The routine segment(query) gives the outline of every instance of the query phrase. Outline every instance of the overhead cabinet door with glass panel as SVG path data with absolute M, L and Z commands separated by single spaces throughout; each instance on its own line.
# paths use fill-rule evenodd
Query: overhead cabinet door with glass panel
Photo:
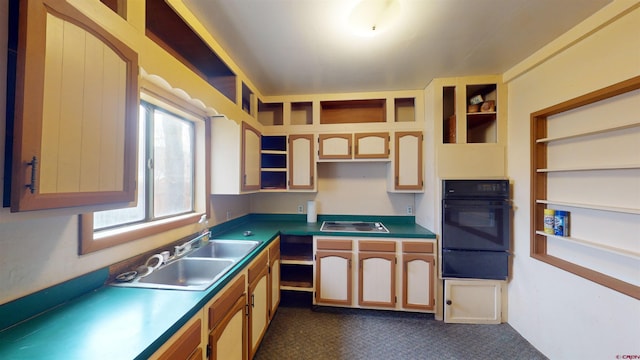
M 15 105 L 11 205 L 12 211 L 18 211 L 111 203 L 121 203 L 134 201 L 136 174 L 136 160 L 138 85 L 138 60 L 135 52 L 67 2 L 58 0 L 20 1 L 18 37 L 15 92 L 9 91 L 10 97 L 15 94 Z

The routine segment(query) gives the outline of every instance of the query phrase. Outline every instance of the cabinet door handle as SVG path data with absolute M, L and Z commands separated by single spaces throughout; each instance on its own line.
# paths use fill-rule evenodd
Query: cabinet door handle
M 255 307 L 254 300 L 254 296 L 256 295 L 252 294 L 251 297 L 251 307 L 253 308 Z
M 25 185 L 30 191 L 31 194 L 35 193 L 36 189 L 36 174 L 37 170 L 38 160 L 36 156 L 33 156 L 31 162 L 26 163 L 27 166 L 31 166 L 31 170 L 30 183 Z
M 450 300 L 446 300 L 446 305 L 451 305 L 452 303 L 452 301 Z

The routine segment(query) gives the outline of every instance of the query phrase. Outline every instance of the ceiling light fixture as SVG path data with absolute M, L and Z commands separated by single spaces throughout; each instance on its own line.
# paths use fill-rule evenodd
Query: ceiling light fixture
M 360 0 L 349 13 L 347 21 L 354 33 L 363 36 L 372 36 L 377 35 L 389 29 L 391 25 L 398 18 L 401 9 L 400 0 Z

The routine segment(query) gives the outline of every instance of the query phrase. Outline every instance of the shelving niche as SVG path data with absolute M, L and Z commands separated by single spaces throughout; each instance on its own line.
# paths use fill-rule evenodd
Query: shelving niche
M 640 277 L 637 270 L 640 266 L 640 255 L 637 233 L 640 221 L 640 123 L 637 118 L 637 105 L 640 100 L 640 76 L 638 76 L 531 114 L 532 157 L 531 180 L 532 188 L 531 211 L 531 256 L 537 259 L 640 300 Z M 570 233 L 567 237 L 551 235 L 544 232 L 543 213 L 546 208 L 570 211 Z

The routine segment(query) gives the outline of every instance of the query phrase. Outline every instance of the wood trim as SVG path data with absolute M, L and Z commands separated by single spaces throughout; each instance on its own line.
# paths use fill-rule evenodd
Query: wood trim
M 236 304 L 238 299 L 240 299 L 245 293 L 245 276 L 241 275 L 230 285 L 208 309 L 208 322 L 209 330 L 211 330 L 218 326 L 227 316 L 232 310 Z
M 352 252 L 340 251 L 316 251 L 316 302 L 318 303 L 338 305 L 343 305 L 352 306 L 352 299 L 353 269 L 351 264 L 353 256 Z M 347 268 L 347 299 L 343 301 L 341 300 L 327 299 L 322 297 L 322 290 L 320 286 L 322 270 L 321 259 L 326 258 L 327 257 L 337 257 L 345 259 L 348 263 Z
M 168 219 L 150 222 L 140 225 L 133 230 L 123 232 L 106 237 L 102 237 L 95 241 L 93 227 L 93 213 L 86 213 L 79 215 L 79 254 L 81 255 L 104 249 L 131 241 L 137 240 L 181 227 L 197 223 L 204 213 L 195 213 L 182 216 L 178 216 L 173 219 Z M 136 225 L 131 225 L 132 229 Z
M 391 252 L 395 253 L 396 249 L 396 241 L 389 241 L 367 240 L 362 240 L 358 242 L 358 247 L 359 251 L 363 251 L 386 252 Z
M 187 359 L 199 346 L 201 342 L 201 321 L 199 318 L 195 323 L 190 326 L 179 338 L 175 340 L 167 350 L 163 354 L 158 357 L 158 360 Z
M 435 257 L 431 255 L 412 253 L 413 254 L 405 253 L 402 256 L 402 262 L 403 272 L 402 284 L 403 300 L 402 307 L 407 309 L 426 310 L 433 310 L 435 307 L 435 292 L 434 279 L 436 270 L 435 267 Z M 428 285 L 430 295 L 428 304 L 427 305 L 408 303 L 408 264 L 412 261 L 424 261 L 428 263 L 430 268 L 430 275 Z
M 402 251 L 405 253 L 434 253 L 434 243 L 430 242 L 404 242 L 403 240 L 402 247 Z
M 423 133 L 420 131 L 404 131 L 402 132 L 395 132 L 394 159 L 394 188 L 397 190 L 422 190 L 423 188 L 424 177 L 423 170 Z M 400 139 L 406 136 L 416 136 L 418 141 L 417 167 L 418 175 L 417 184 L 409 185 L 399 185 L 399 173 L 400 172 L 399 165 L 401 155 L 400 152 Z
M 352 134 L 318 134 L 319 149 L 318 158 L 321 159 L 352 159 L 353 145 L 352 140 L 353 136 Z M 333 138 L 341 138 L 347 140 L 348 144 L 348 154 L 341 155 L 341 154 L 328 155 L 324 154 L 324 141 L 328 139 L 332 139 Z
M 289 148 L 289 189 L 302 189 L 300 190 L 314 189 L 315 185 L 314 183 L 315 177 L 314 145 L 313 134 L 298 134 L 294 135 L 290 135 L 288 140 L 290 145 Z M 293 142 L 298 139 L 308 139 L 310 148 L 309 155 L 309 159 L 310 175 L 310 185 L 297 185 L 293 183 L 294 159 L 295 153 L 292 146 Z
M 345 240 L 323 239 L 318 239 L 316 243 L 316 248 L 319 250 L 345 250 L 349 251 L 352 250 L 352 240 Z
M 605 100 L 628 92 L 640 89 L 640 76 L 636 76 L 629 79 L 546 108 L 532 113 L 530 117 L 531 141 L 531 167 L 530 171 L 531 181 L 531 195 L 530 204 L 531 208 L 530 251 L 531 257 L 611 289 L 640 300 L 640 287 L 605 274 L 582 266 L 572 262 L 547 254 L 547 237 L 536 233 L 536 230 L 543 228 L 543 214 L 546 204 L 537 202 L 537 200 L 547 200 L 547 172 L 540 172 L 536 170 L 547 168 L 547 142 L 540 142 L 536 140 L 547 138 L 547 118 L 551 116 Z
M 396 257 L 395 253 L 377 253 L 374 252 L 370 253 L 359 253 L 359 281 L 358 286 L 359 298 L 358 302 L 360 306 L 373 307 L 378 307 L 395 308 L 396 302 Z M 390 301 L 388 302 L 370 301 L 364 300 L 364 261 L 370 259 L 381 259 L 388 260 L 390 269 Z
M 359 159 L 389 159 L 389 136 L 390 136 L 388 132 L 372 132 L 368 133 L 354 133 L 354 158 Z M 384 139 L 384 148 L 382 153 L 373 154 L 359 154 L 359 140 L 367 137 L 378 137 Z

